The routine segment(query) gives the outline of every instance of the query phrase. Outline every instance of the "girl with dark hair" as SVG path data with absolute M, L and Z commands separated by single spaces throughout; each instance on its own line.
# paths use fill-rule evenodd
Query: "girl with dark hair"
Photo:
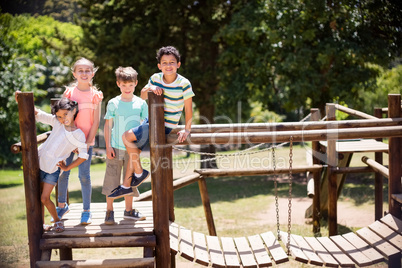
M 75 126 L 75 119 L 78 113 L 78 104 L 66 98 L 63 98 L 53 105 L 51 110 L 52 115 L 35 108 L 35 117 L 37 121 L 46 124 L 51 125 L 52 129 L 51 133 L 45 142 L 39 146 L 38 150 L 41 186 L 41 202 L 47 209 L 55 222 L 53 227 L 56 232 L 64 232 L 64 225 L 57 213 L 55 204 L 50 199 L 51 192 L 58 181 L 59 177 L 61 171 L 68 171 L 84 162 L 88 158 L 85 134 Z M 65 160 L 69 157 L 72 151 L 78 149 L 78 158 L 66 166 Z M 44 224 L 43 227 L 45 231 L 50 230 L 52 226 Z M 17 101 L 17 95 L 21 92 L 17 91 L 15 95 Z M 43 210 L 42 215 L 44 216 Z

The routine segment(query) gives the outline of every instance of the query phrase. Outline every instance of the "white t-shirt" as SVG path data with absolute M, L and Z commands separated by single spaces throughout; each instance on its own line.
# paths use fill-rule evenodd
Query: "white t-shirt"
M 64 125 L 59 122 L 54 115 L 49 114 L 37 109 L 38 112 L 35 117 L 37 121 L 46 124 L 51 125 L 52 129 L 51 133 L 45 142 L 39 146 L 38 150 L 39 160 L 39 166 L 41 170 L 47 173 L 54 173 L 58 169 L 57 165 L 59 161 L 65 160 L 70 155 L 72 151 L 78 148 L 78 157 L 81 158 L 88 159 L 86 140 L 85 135 L 82 130 L 78 129 L 70 132 L 66 130 Z

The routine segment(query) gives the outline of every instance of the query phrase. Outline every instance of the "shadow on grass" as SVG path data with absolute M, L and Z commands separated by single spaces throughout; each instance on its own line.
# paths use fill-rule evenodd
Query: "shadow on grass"
M 12 183 L 0 183 L 0 189 L 12 188 L 13 187 L 19 186 L 23 184 L 23 182 L 19 183 L 15 183 L 16 182 Z

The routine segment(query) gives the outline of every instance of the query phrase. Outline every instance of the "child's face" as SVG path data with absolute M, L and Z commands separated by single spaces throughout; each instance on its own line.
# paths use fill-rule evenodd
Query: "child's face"
M 75 109 L 71 111 L 63 109 L 61 109 L 57 111 L 55 115 L 56 115 L 57 120 L 62 124 L 66 126 L 70 126 L 74 124 L 74 119 Z
M 84 65 L 78 65 L 74 67 L 76 68 L 75 69 L 73 73 L 73 76 L 77 79 L 78 83 L 89 83 L 92 79 L 94 75 L 94 72 L 92 66 Z
M 163 55 L 161 58 L 159 65 L 158 63 L 158 68 L 162 71 L 164 75 L 172 75 L 177 73 L 177 69 L 180 67 L 181 63 L 177 61 L 174 55 Z
M 119 87 L 123 97 L 128 97 L 133 95 L 134 91 L 138 81 L 133 82 L 129 81 L 131 82 L 116 81 L 118 87 Z

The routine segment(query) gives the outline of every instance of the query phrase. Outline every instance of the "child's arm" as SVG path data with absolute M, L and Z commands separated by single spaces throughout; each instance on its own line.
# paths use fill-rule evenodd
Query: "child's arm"
M 158 95 L 161 95 L 163 93 L 163 89 L 154 85 L 147 85 L 141 90 L 141 94 L 140 96 L 143 100 L 147 100 L 148 98 L 148 91 L 151 91 Z
M 100 120 L 100 114 L 101 106 L 101 102 L 99 102 L 96 106 L 94 110 L 93 124 L 90 130 L 87 138 L 86 141 L 88 143 L 94 139 L 96 135 L 99 126 Z
M 180 143 L 186 140 L 186 139 L 190 133 L 191 129 L 192 119 L 193 114 L 192 107 L 192 98 L 189 98 L 184 101 L 185 119 L 185 129 L 178 132 L 178 140 Z
M 111 131 L 113 124 L 113 119 L 107 119 L 105 120 L 104 129 L 104 137 L 106 145 L 106 151 L 107 157 L 108 159 L 112 159 L 115 157 L 115 153 L 114 150 L 111 145 Z
M 84 158 L 77 158 L 77 159 L 73 161 L 70 165 L 66 166 L 64 162 L 65 161 L 61 161 L 56 165 L 60 167 L 60 169 L 64 171 L 68 171 L 78 166 L 82 163 L 86 161 L 86 159 Z

